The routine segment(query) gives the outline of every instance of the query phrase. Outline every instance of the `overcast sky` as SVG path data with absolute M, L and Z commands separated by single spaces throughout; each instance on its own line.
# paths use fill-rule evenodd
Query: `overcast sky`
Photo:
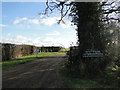
M 77 39 L 75 28 L 75 26 L 71 26 L 71 23 L 69 19 L 66 19 L 66 24 L 57 24 L 57 20 L 58 20 L 60 16 L 59 17 L 59 12 L 57 11 L 49 16 L 49 17 L 41 15 L 38 15 L 39 12 L 43 12 L 44 11 L 46 6 L 45 7 L 45 2 L 8 2 L 2 2 L 2 23 L 0 23 L 0 27 L 2 27 L 2 41 L 0 41 L 0 42 L 7 43 L 23 44 L 27 44 L 41 46 L 60 46 L 69 47 L 72 42 L 76 43 Z

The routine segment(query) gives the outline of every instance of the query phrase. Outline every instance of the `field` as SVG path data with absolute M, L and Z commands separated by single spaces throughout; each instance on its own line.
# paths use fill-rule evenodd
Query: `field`
M 64 52 L 66 52 L 70 50 L 70 48 L 63 48 L 59 51 Z

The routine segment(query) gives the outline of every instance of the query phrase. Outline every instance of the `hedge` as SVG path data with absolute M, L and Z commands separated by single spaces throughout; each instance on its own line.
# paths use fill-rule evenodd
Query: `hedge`
M 34 50 L 37 49 L 39 49 L 39 52 L 57 52 L 62 48 L 60 47 L 52 47 L 54 46 L 48 47 L 38 47 L 30 45 L 18 45 L 7 43 L 2 43 L 2 61 L 13 60 L 11 59 L 19 58 L 23 56 L 31 55 L 34 54 Z

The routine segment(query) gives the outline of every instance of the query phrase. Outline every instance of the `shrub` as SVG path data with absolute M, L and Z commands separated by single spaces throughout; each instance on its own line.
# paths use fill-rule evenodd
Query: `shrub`
M 69 70 L 70 68 L 70 72 L 73 72 L 75 74 L 79 74 L 77 75 L 84 77 L 82 76 L 88 77 L 92 77 L 98 74 L 102 74 L 104 71 L 104 70 L 111 60 L 111 57 L 109 57 L 106 55 L 103 56 L 105 57 L 97 58 L 81 58 L 79 51 L 79 48 L 77 47 L 71 47 L 69 52 L 67 53 L 68 57 L 68 62 L 67 66 Z
M 15 45 L 13 44 L 2 44 L 2 60 L 5 60 L 3 61 L 7 60 L 11 60 L 13 58 L 13 54 L 15 47 Z

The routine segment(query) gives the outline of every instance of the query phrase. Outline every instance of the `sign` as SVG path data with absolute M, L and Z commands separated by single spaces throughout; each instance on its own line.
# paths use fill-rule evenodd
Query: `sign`
M 83 57 L 103 57 L 103 53 L 102 53 L 99 51 L 85 51 L 85 54 L 84 52 Z
M 34 50 L 35 55 L 38 55 L 39 51 L 39 49 L 35 49 L 35 52 Z

